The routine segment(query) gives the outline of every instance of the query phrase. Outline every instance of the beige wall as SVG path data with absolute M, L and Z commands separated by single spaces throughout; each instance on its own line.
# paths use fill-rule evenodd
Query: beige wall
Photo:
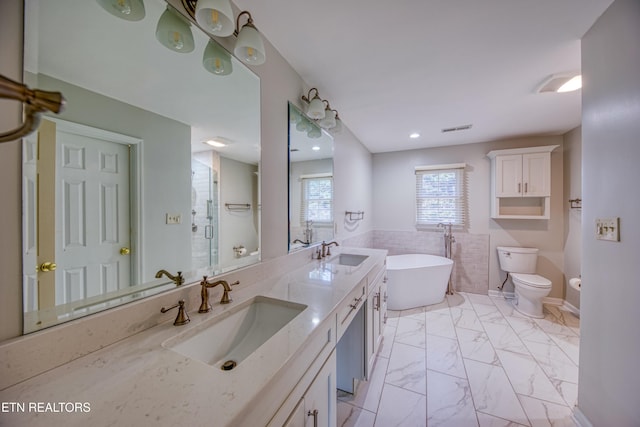
M 20 334 L 22 329 L 21 255 L 21 159 L 20 142 L 0 143 L 0 216 L 0 269 L 2 276 L 0 283 L 0 341 Z M 0 40 L 4 40 L 0 45 L 0 74 L 14 80 L 22 81 L 22 1 L 1 1 L 0 6 Z M 0 100 L 0 133 L 18 127 L 21 121 L 21 109 L 19 103 Z
M 640 352 L 640 308 L 640 288 L 638 281 L 640 274 L 640 225 L 639 221 L 640 201 L 638 196 L 640 145 L 640 0 L 616 0 L 598 20 L 582 39 L 583 106 L 582 117 L 582 184 L 584 200 L 582 214 L 582 256 L 581 329 L 578 410 L 592 426 L 611 426 L 628 427 L 640 425 L 640 370 L 637 365 Z M 619 243 L 595 240 L 595 219 L 619 216 L 621 234 Z
M 568 200 L 582 197 L 582 137 L 581 128 L 579 127 L 564 135 L 564 196 L 564 219 L 565 223 L 564 232 L 564 277 L 565 291 L 564 296 L 565 300 L 576 308 L 580 308 L 580 293 L 567 285 L 570 279 L 581 276 L 582 209 L 572 209 Z
M 489 234 L 489 290 L 494 289 L 504 281 L 505 273 L 500 271 L 495 246 L 522 246 L 540 248 L 537 272 L 553 282 L 549 297 L 562 298 L 564 294 L 563 258 L 563 199 L 563 163 L 562 136 L 544 137 L 533 137 L 455 146 L 374 154 L 374 196 L 373 209 L 375 213 L 374 226 L 375 230 L 415 230 L 415 187 L 414 166 L 421 165 L 456 163 L 463 162 L 467 164 L 469 208 L 469 234 Z M 496 219 L 490 219 L 490 161 L 485 155 L 490 151 L 500 149 L 530 147 L 544 145 L 560 145 L 551 155 L 552 192 L 550 220 Z

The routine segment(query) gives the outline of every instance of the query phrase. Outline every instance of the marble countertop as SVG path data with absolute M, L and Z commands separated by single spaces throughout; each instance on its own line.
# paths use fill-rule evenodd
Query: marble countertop
M 187 307 L 191 322 L 184 326 L 176 327 L 169 321 L 6 389 L 0 392 L 0 425 L 22 426 L 77 425 L 210 425 L 221 426 L 234 425 L 234 419 L 252 409 L 252 401 L 282 393 L 280 403 L 289 391 L 274 389 L 276 380 L 286 375 L 301 375 L 305 372 L 290 372 L 294 361 L 323 328 L 335 321 L 335 310 L 351 290 L 377 265 L 383 262 L 387 251 L 361 248 L 339 248 L 344 253 L 368 255 L 367 259 L 357 267 L 343 266 L 331 262 L 337 255 L 325 260 L 314 260 L 285 275 L 234 288 L 232 304 L 222 305 L 210 298 L 214 310 L 205 314 L 197 314 L 198 307 Z M 308 307 L 230 372 L 187 357 L 164 347 L 162 343 L 232 309 L 237 305 L 259 295 L 304 304 Z M 274 413 L 264 413 L 264 424 Z M 175 309 L 168 316 L 174 319 Z

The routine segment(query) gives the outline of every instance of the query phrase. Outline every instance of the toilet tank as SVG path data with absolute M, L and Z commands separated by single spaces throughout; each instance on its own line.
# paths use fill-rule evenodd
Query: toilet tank
M 497 249 L 499 262 L 501 270 L 506 272 L 532 274 L 536 274 L 536 269 L 538 250 L 537 248 L 507 247 L 498 246 Z

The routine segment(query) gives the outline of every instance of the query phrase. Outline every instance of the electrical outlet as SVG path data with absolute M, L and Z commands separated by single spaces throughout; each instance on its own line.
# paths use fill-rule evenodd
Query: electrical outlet
M 166 224 L 180 224 L 181 222 L 181 215 L 179 214 L 171 214 L 167 213 L 166 216 Z
M 620 234 L 619 217 L 612 218 L 596 218 L 596 239 L 600 240 L 615 241 L 617 242 L 620 241 Z

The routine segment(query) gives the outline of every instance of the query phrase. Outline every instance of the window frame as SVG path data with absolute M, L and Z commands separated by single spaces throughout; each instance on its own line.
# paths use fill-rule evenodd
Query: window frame
M 466 165 L 465 163 L 458 163 L 454 164 L 446 164 L 422 166 L 416 166 L 414 170 L 416 178 L 415 197 L 415 223 L 417 228 L 431 229 L 436 228 L 438 223 L 447 223 L 451 222 L 454 228 L 466 229 L 468 225 L 468 220 L 467 209 L 468 209 Z M 429 194 L 429 190 L 424 187 L 424 175 L 439 175 L 453 173 L 455 174 L 455 188 L 453 194 L 442 194 L 441 190 L 445 191 L 450 189 L 438 184 L 433 190 L 437 192 Z M 455 206 L 453 210 L 447 209 L 435 209 L 436 218 L 428 214 L 429 208 L 421 208 L 421 204 L 429 198 L 437 202 L 452 202 Z M 442 213 L 452 213 L 453 215 L 442 216 Z
M 331 185 L 331 199 L 312 199 L 317 200 L 328 201 L 329 205 L 328 209 L 330 218 L 326 220 L 312 220 L 315 227 L 333 227 L 334 219 L 334 182 L 332 173 L 323 173 L 321 174 L 302 175 L 298 178 L 301 184 L 300 213 L 299 215 L 301 224 L 305 224 L 308 219 L 309 209 L 309 205 L 308 190 L 309 183 L 316 181 L 329 179 Z

